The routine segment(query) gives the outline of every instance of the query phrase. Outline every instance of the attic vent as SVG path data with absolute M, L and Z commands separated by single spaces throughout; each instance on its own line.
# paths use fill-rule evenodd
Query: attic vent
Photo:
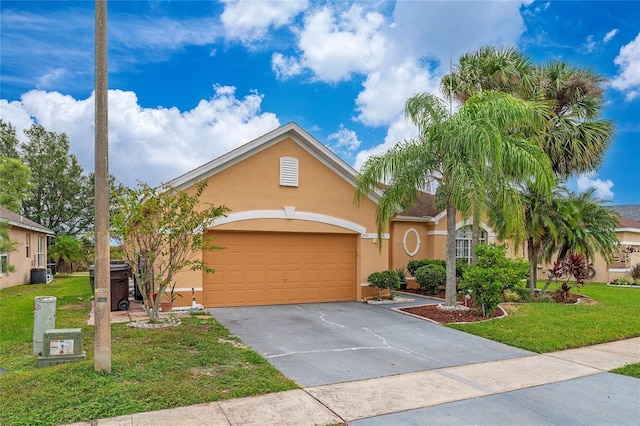
M 288 157 L 280 157 L 280 186 L 285 186 L 298 187 L 298 160 L 294 158 Z

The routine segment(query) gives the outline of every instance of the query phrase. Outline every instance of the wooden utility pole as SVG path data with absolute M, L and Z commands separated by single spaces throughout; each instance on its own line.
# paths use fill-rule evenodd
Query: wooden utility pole
M 107 0 L 95 0 L 95 188 L 95 213 L 94 217 L 95 243 L 95 278 L 94 309 L 95 327 L 94 350 L 94 371 L 111 373 L 110 279 L 109 195 L 108 170 L 108 89 L 107 44 Z

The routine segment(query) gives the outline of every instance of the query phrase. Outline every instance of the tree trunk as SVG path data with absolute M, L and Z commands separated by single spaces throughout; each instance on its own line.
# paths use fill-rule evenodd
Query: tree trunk
M 445 300 L 445 306 L 455 306 L 457 303 L 456 268 L 455 243 L 456 209 L 451 200 L 448 200 L 447 205 L 447 230 L 446 253 L 446 277 Z
M 527 241 L 527 249 L 530 269 L 529 274 L 529 288 L 532 292 L 536 288 L 537 280 L 537 269 L 539 252 L 540 250 L 539 248 L 530 237 Z

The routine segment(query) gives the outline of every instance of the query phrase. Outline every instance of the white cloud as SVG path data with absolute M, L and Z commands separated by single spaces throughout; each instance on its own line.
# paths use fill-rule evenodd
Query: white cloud
M 358 96 L 356 100 L 358 114 L 357 119 L 367 125 L 387 125 L 396 119 L 399 112 L 403 111 L 406 100 L 410 97 L 420 92 L 438 93 L 438 79 L 413 61 L 409 60 L 403 63 L 382 68 L 370 73 L 363 84 L 364 89 Z
M 604 36 L 603 41 L 604 43 L 608 43 L 619 31 L 618 29 L 614 29 L 610 31 Z
M 521 35 L 527 30 L 521 12 L 521 6 L 532 4 L 530 0 L 522 1 L 469 1 L 462 3 L 454 1 L 396 2 L 393 18 L 395 40 L 400 51 L 410 53 L 415 57 L 435 59 L 447 72 L 450 58 L 455 62 L 461 55 L 486 45 L 515 45 Z
M 182 112 L 175 108 L 144 108 L 139 105 L 136 93 L 118 90 L 109 90 L 109 124 L 110 172 L 126 185 L 134 185 L 137 179 L 154 185 L 167 181 L 207 161 L 217 157 L 279 126 L 278 118 L 273 114 L 260 111 L 263 96 L 254 91 L 240 99 L 235 97 L 235 88 L 230 86 L 214 86 L 215 94 L 210 100 L 202 100 L 193 110 Z M 77 156 L 86 173 L 94 169 L 94 96 L 80 100 L 54 92 L 32 91 L 25 94 L 20 101 L 9 102 L 0 99 L 0 117 L 16 126 L 19 135 L 31 125 L 33 117 L 48 130 L 66 133 L 70 141 L 70 151 Z
M 271 64 L 272 69 L 276 74 L 279 79 L 285 80 L 297 75 L 301 74 L 303 72 L 303 68 L 296 58 L 292 57 L 286 57 L 280 53 L 275 53 L 272 55 Z
M 640 96 L 640 32 L 635 39 L 621 48 L 618 56 L 614 59 L 614 63 L 619 67 L 619 73 L 611 80 L 610 85 L 614 88 L 625 93 L 627 101 L 630 101 Z
M 354 73 L 365 73 L 380 66 L 385 48 L 385 41 L 379 30 L 385 21 L 382 15 L 374 11 L 367 11 L 359 4 L 355 4 L 344 10 L 340 9 L 332 9 L 327 6 L 309 13 L 304 19 L 304 26 L 299 35 L 298 48 L 303 52 L 299 61 L 303 66 L 312 70 L 317 80 L 329 82 L 336 82 L 348 79 Z
M 222 22 L 226 30 L 226 37 L 233 39 L 237 39 L 243 42 L 250 42 L 264 37 L 270 27 L 277 28 L 289 24 L 293 18 L 303 11 L 307 9 L 308 5 L 307 1 L 269 1 L 265 0 L 257 1 L 233 0 L 223 0 L 226 6 L 224 11 L 221 16 Z
M 583 192 L 589 189 L 594 188 L 596 189 L 595 195 L 600 199 L 609 200 L 613 199 L 614 193 L 610 190 L 615 184 L 610 180 L 603 180 L 595 178 L 595 173 L 590 173 L 578 176 L 577 181 L 577 187 L 578 191 Z
M 327 137 L 329 148 L 339 155 L 347 159 L 351 159 L 354 155 L 354 151 L 360 147 L 361 141 L 359 140 L 355 131 L 345 128 L 343 124 L 340 124 L 339 129 Z

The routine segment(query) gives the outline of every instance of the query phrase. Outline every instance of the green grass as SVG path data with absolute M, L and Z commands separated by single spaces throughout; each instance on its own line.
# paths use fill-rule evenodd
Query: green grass
M 523 349 L 543 353 L 613 341 L 640 336 L 640 290 L 633 288 L 610 287 L 603 284 L 588 284 L 577 291 L 592 298 L 594 302 L 575 305 L 566 305 L 550 303 L 515 304 L 515 309 L 507 318 L 479 323 L 453 324 L 450 327 Z
M 611 372 L 625 375 L 637 378 L 640 378 L 640 363 L 635 363 L 637 364 L 629 364 L 623 367 L 612 370 Z
M 130 328 L 123 324 L 112 324 L 112 374 L 96 373 L 93 368 L 93 327 L 85 325 L 91 308 L 91 292 L 87 276 L 56 278 L 53 284 L 21 286 L 0 290 L 0 367 L 9 371 L 0 378 L 0 425 L 49 425 L 102 418 L 293 389 L 297 387 L 293 382 L 287 379 L 253 350 L 235 346 L 228 342 L 238 340 L 212 318 L 183 317 L 181 326 L 156 330 Z M 43 295 L 57 296 L 56 328 L 82 328 L 86 361 L 36 369 L 32 351 L 33 313 L 34 297 Z

